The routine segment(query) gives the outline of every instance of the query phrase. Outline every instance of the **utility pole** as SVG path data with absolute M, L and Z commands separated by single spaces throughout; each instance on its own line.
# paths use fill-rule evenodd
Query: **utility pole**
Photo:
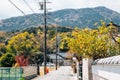
M 47 8 L 46 4 L 51 2 L 48 2 L 45 0 L 43 2 L 39 2 L 40 10 L 43 10 L 44 11 L 43 15 L 44 13 L 44 76 L 46 73 L 46 61 L 47 47 L 47 35 L 46 37 L 47 31 Z
M 47 36 L 46 35 L 47 31 L 46 27 L 47 29 L 47 16 L 46 3 L 47 3 L 46 0 L 42 1 L 44 2 L 39 2 L 40 10 L 44 10 L 44 75 L 46 75 L 46 60 L 47 48 Z
M 58 40 L 57 36 L 58 38 L 57 34 L 58 30 L 57 32 L 57 25 L 56 27 L 56 71 L 57 69 L 57 64 L 58 66 L 57 62 L 58 63 L 57 59 L 58 47 Z
M 45 50 L 47 50 L 46 39 L 47 39 L 46 34 L 47 30 L 46 29 L 47 25 L 46 16 L 46 0 L 44 0 L 44 74 L 46 74 L 46 55 L 47 51 Z

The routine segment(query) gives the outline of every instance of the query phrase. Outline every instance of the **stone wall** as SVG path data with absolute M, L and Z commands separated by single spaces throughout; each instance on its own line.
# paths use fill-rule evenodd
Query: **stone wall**
M 26 80 L 30 80 L 35 77 L 37 76 L 37 67 L 33 66 L 24 66 L 26 67 L 22 67 L 23 71 L 23 76 L 25 79 Z

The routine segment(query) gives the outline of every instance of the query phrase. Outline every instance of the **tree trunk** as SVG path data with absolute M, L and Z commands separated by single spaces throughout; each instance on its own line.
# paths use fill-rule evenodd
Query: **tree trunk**
M 37 65 L 37 75 L 40 75 L 40 72 L 39 65 Z

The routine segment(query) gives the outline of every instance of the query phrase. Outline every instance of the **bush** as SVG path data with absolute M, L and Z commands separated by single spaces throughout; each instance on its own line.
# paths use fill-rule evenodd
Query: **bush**
M 25 78 L 21 77 L 23 78 L 17 79 L 20 80 L 25 80 Z
M 0 59 L 0 66 L 3 67 L 12 67 L 13 63 L 14 65 L 16 61 L 15 60 L 15 56 L 13 54 L 7 53 L 3 55 L 2 56 Z

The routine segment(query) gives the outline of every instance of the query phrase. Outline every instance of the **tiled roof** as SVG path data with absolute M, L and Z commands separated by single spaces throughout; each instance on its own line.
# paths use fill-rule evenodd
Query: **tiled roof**
M 105 58 L 95 60 L 92 64 L 120 64 L 120 55 L 119 55 L 117 56 L 116 56 Z

